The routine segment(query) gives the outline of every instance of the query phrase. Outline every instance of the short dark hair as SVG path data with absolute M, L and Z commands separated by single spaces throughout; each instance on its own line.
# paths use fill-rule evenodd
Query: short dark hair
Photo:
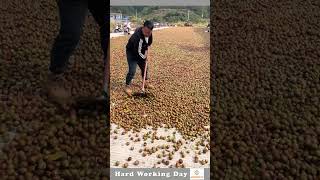
M 150 29 L 151 30 L 153 30 L 154 26 L 153 22 L 148 20 L 147 19 L 144 23 L 144 27 L 146 27 Z

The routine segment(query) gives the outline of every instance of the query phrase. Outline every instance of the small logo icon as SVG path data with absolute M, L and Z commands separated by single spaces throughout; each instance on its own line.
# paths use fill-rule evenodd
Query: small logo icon
M 204 169 L 198 168 L 191 168 L 190 171 L 190 180 L 204 180 Z

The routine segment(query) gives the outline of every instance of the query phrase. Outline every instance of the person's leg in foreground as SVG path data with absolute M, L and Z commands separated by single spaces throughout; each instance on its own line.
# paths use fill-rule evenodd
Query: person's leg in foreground
M 91 3 L 90 1 L 88 7 L 95 20 L 99 26 L 100 34 L 100 40 L 102 51 L 103 49 L 104 56 L 103 61 L 104 59 L 104 79 L 103 94 L 104 98 L 108 101 L 110 96 L 109 89 L 109 79 L 110 69 L 109 71 L 110 63 L 110 58 L 108 57 L 109 39 L 109 23 L 110 19 L 109 16 L 109 12 L 107 1 L 92 1 Z
M 131 85 L 132 79 L 133 79 L 136 72 L 137 62 L 136 58 L 131 53 L 127 51 L 126 53 L 127 57 L 128 67 L 128 72 L 126 78 L 126 84 L 125 91 L 127 94 L 127 95 L 131 96 L 132 94 Z
M 51 58 L 49 70 L 50 71 L 47 84 L 48 92 L 49 97 L 64 107 L 71 103 L 71 95 L 70 91 L 66 89 L 65 84 L 63 77 L 64 72 L 67 68 L 69 59 L 71 55 L 74 51 L 79 42 L 85 18 L 87 14 L 88 5 L 86 0 L 72 1 L 74 0 L 63 0 L 58 2 L 60 21 L 60 28 L 59 33 L 54 42 L 51 52 Z

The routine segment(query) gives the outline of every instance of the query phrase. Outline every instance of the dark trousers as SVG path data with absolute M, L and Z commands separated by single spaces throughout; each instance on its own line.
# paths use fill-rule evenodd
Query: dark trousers
M 51 52 L 51 58 L 49 70 L 54 73 L 62 73 L 66 70 L 70 56 L 71 56 L 79 42 L 83 27 L 85 19 L 87 15 L 89 10 L 92 15 L 100 28 L 101 43 L 101 47 L 104 53 L 104 61 L 108 60 L 107 59 L 107 52 L 109 41 L 109 11 L 107 1 L 93 0 L 58 0 L 59 13 L 60 19 L 60 28 L 59 33 L 54 42 Z
M 134 55 L 129 51 L 126 51 L 127 59 L 129 70 L 126 77 L 126 85 L 130 85 L 132 80 L 133 79 L 136 72 L 137 65 L 138 65 L 141 71 L 141 75 L 143 79 L 144 75 L 144 73 L 145 65 L 146 61 Z M 149 68 L 147 66 L 146 79 L 147 81 L 148 79 L 148 70 Z

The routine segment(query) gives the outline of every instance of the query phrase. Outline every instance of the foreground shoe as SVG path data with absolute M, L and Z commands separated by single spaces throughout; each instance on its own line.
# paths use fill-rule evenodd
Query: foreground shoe
M 49 73 L 46 86 L 49 98 L 53 101 L 59 105 L 64 109 L 68 109 L 68 108 L 72 103 L 71 95 L 70 91 L 66 89 L 65 85 L 65 81 L 63 75 L 64 74 L 59 74 Z
M 130 87 L 130 85 L 126 85 L 125 90 L 124 88 L 125 93 L 129 96 L 132 96 L 132 91 Z

